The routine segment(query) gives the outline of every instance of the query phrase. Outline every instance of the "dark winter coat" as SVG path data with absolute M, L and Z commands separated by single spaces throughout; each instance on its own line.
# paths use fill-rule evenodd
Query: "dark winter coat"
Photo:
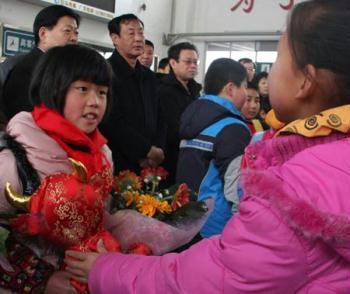
M 127 169 L 135 171 L 139 171 L 139 161 L 146 157 L 152 145 L 162 147 L 162 139 L 164 142 L 165 132 L 164 125 L 161 120 L 159 113 L 159 104 L 156 96 L 157 80 L 154 73 L 137 62 L 136 67 L 132 68 L 122 56 L 115 50 L 112 55 L 108 60 L 112 66 L 114 74 L 112 91 L 113 101 L 113 105 L 108 117 L 104 123 L 99 127 L 108 140 L 108 144 L 112 151 L 116 171 Z
M 29 98 L 29 88 L 34 69 L 42 56 L 45 55 L 43 51 L 36 47 L 29 52 L 29 53 L 22 57 L 9 74 L 3 88 L 3 95 L 4 111 L 5 115 L 8 120 L 16 114 L 21 111 L 31 111 L 33 108 Z
M 164 167 L 169 171 L 169 185 L 175 182 L 176 167 L 178 158 L 179 146 L 180 141 L 179 134 L 180 117 L 189 104 L 196 100 L 200 95 L 201 85 L 194 80 L 193 79 L 188 82 L 188 91 L 178 80 L 172 70 L 169 74 L 162 79 L 161 84 L 158 90 L 158 95 L 160 103 L 162 115 L 163 116 L 167 126 L 167 130 Z

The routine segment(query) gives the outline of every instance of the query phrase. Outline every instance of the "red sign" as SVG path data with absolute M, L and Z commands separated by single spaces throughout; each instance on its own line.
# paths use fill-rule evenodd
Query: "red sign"
M 255 1 L 256 0 L 238 0 L 237 3 L 232 6 L 230 10 L 233 11 L 237 10 L 240 6 L 244 5 L 246 5 L 242 8 L 245 13 L 250 13 L 254 7 Z M 294 4 L 294 0 L 284 0 L 289 2 L 285 3 L 279 3 L 279 6 L 284 10 L 290 10 L 293 6 Z

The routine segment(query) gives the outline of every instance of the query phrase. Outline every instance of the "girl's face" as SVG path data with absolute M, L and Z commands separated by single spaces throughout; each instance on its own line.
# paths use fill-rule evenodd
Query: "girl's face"
M 259 112 L 260 106 L 260 98 L 257 91 L 254 89 L 248 88 L 247 91 L 247 98 L 241 109 L 241 111 L 243 115 L 246 119 L 250 120 L 255 118 Z
M 264 96 L 268 96 L 269 92 L 268 83 L 268 79 L 266 78 L 261 78 L 258 85 L 260 95 Z
M 278 53 L 277 58 L 269 74 L 269 97 L 271 105 L 275 112 L 276 116 L 280 121 L 288 123 L 297 119 L 300 118 L 300 108 L 296 97 L 301 85 L 301 81 L 304 80 L 304 74 L 298 69 L 293 61 L 286 34 L 283 34 L 278 45 Z
M 79 80 L 72 83 L 68 89 L 66 96 L 63 116 L 81 130 L 86 133 L 89 134 L 93 132 L 101 121 L 106 111 L 108 87 L 100 85 L 85 81 Z

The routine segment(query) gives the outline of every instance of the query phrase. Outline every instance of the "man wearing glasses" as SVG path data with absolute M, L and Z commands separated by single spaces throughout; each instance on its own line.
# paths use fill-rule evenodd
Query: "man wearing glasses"
M 167 135 L 165 153 L 164 167 L 169 171 L 168 184 L 171 184 L 175 182 L 176 167 L 177 163 L 179 148 L 179 127 L 181 115 L 188 105 L 199 97 L 201 88 L 201 85 L 194 80 L 194 78 L 198 72 L 198 64 L 199 64 L 197 48 L 192 44 L 187 42 L 183 42 L 174 45 L 169 48 L 168 53 L 170 68 L 170 73 L 162 79 L 161 84 L 158 90 L 158 95 L 162 113 L 167 125 Z

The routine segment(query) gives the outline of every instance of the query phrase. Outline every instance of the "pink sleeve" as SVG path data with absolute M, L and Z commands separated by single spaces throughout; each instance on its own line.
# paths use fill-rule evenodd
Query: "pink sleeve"
M 227 224 L 222 235 L 220 259 L 225 270 L 225 284 L 224 293 L 295 293 L 307 279 L 307 264 L 305 248 L 293 230 L 288 227 L 281 219 L 280 215 L 271 208 L 269 203 L 259 198 L 253 197 L 248 197 L 241 203 L 239 213 Z
M 225 228 L 223 235 L 210 238 L 202 241 L 181 254 L 167 254 L 163 256 L 142 256 L 126 255 L 114 253 L 106 254 L 98 258 L 89 275 L 89 286 L 92 293 L 203 293 L 294 293 L 300 287 L 307 277 L 304 252 L 303 248 L 294 233 L 262 201 L 252 198 L 247 198 L 241 203 L 240 212 L 234 216 Z

